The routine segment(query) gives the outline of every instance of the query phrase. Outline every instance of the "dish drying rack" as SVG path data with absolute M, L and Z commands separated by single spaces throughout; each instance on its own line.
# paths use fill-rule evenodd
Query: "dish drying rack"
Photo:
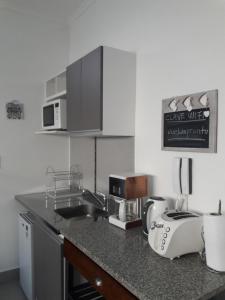
M 78 165 L 74 165 L 76 166 L 71 166 L 69 171 L 55 171 L 53 167 L 49 166 L 46 170 L 47 183 L 46 184 L 46 195 L 54 199 L 72 197 L 72 196 L 76 196 L 82 193 L 83 186 L 82 185 L 82 181 L 83 177 L 82 173 L 81 173 Z

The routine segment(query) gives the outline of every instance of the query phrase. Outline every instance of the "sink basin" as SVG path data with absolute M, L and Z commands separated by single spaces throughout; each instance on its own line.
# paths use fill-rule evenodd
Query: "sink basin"
M 93 217 L 95 221 L 96 220 L 97 220 L 99 216 L 107 218 L 108 216 L 107 212 L 94 206 L 95 205 L 88 205 L 84 204 L 80 205 L 71 207 L 66 207 L 55 209 L 55 212 L 61 216 L 66 219 L 68 219 L 76 217 Z

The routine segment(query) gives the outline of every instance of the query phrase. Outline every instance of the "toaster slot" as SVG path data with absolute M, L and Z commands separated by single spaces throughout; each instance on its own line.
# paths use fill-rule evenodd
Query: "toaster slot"
M 183 215 L 172 218 L 175 220 L 183 219 L 193 217 L 198 217 L 198 216 L 190 214 L 191 215 Z
M 173 217 L 171 218 L 179 216 L 183 215 L 181 216 L 186 215 L 193 215 L 191 213 L 187 212 L 175 212 L 171 213 L 167 213 L 168 218 L 169 217 Z

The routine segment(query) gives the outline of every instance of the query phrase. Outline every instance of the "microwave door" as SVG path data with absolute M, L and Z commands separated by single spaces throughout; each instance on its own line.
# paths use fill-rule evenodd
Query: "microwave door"
M 50 105 L 49 105 L 43 108 L 43 126 L 46 128 L 51 127 L 55 125 L 54 114 L 54 104 Z

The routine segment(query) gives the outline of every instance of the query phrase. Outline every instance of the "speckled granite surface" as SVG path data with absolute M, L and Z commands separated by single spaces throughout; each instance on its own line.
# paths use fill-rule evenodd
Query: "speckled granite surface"
M 140 228 L 124 231 L 109 224 L 107 220 L 99 219 L 96 223 L 90 218 L 74 218 L 66 220 L 61 217 L 54 212 L 54 204 L 52 199 L 45 199 L 45 194 L 27 194 L 14 197 L 28 210 L 39 216 L 60 232 L 76 246 L 141 300 L 151 300 L 160 299 L 177 300 L 208 299 L 224 290 L 225 290 L 225 274 L 216 274 L 208 271 L 201 261 L 199 255 L 195 254 L 186 256 L 172 261 L 161 257 L 152 251 L 147 242 L 143 239 Z

